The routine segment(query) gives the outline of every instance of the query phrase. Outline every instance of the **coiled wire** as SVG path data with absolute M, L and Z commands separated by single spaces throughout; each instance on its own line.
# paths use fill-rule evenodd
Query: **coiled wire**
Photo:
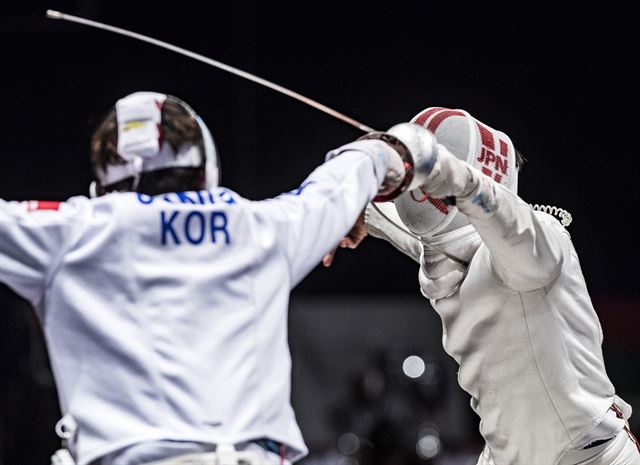
M 571 224 L 572 220 L 572 215 L 567 211 L 558 207 L 549 205 L 529 204 L 533 210 L 537 211 L 541 211 L 556 217 L 560 220 L 561 224 L 565 227 L 567 227 Z

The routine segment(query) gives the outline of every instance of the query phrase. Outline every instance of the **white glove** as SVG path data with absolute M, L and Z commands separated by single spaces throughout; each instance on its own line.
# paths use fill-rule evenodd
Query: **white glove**
M 496 183 L 491 179 L 453 155 L 443 146 L 438 144 L 438 159 L 432 171 L 428 177 L 423 187 L 426 192 L 433 198 L 455 198 L 455 204 L 461 212 L 471 217 L 478 218 L 491 216 L 498 206 L 496 196 Z
M 443 145 L 438 144 L 437 160 L 431 172 L 428 176 L 423 186 L 432 198 L 461 197 L 466 197 L 476 188 L 480 181 L 479 173 L 474 170 L 465 162 L 452 155 Z
M 474 181 L 468 165 L 454 156 L 442 145 L 438 144 L 431 132 L 419 125 L 412 123 L 401 123 L 390 128 L 387 132 L 395 137 L 405 144 L 413 156 L 416 170 L 416 177 L 410 189 L 421 186 L 434 198 L 458 197 L 468 194 L 475 185 L 471 185 Z

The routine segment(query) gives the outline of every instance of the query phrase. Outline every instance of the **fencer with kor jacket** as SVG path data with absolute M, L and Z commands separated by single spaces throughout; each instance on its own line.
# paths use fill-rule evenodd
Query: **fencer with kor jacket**
M 287 312 L 290 292 L 351 227 L 369 200 L 375 196 L 385 175 L 389 146 L 380 141 L 362 141 L 351 144 L 346 152 L 320 166 L 295 190 L 265 201 L 250 201 L 225 188 L 152 196 L 135 193 L 114 193 L 93 199 L 77 197 L 65 202 L 0 202 L 0 280 L 32 303 L 43 325 L 67 429 L 73 432 L 69 445 L 78 465 L 83 465 L 133 445 L 155 441 L 178 441 L 209 444 L 234 444 L 258 438 L 268 438 L 286 445 L 286 459 L 294 461 L 308 453 L 290 405 L 290 356 L 287 339 Z
M 431 108 L 417 115 L 413 120 L 433 131 L 437 139 L 451 155 L 450 162 L 469 166 L 479 183 L 475 190 L 457 199 L 457 208 L 429 195 L 429 185 L 404 194 L 391 203 L 377 205 L 379 209 L 368 207 L 366 220 L 370 234 L 385 239 L 420 263 L 419 278 L 420 288 L 443 321 L 443 347 L 459 364 L 458 380 L 461 387 L 471 395 L 471 406 L 480 418 L 480 429 L 487 446 L 478 464 L 526 464 L 547 465 L 580 463 L 615 442 L 634 457 L 637 452 L 625 432 L 621 433 L 619 441 L 604 442 L 622 430 L 631 412 L 630 406 L 620 399 L 606 373 L 601 346 L 604 335 L 590 299 L 577 255 L 568 232 L 554 216 L 535 211 L 516 195 L 517 177 L 513 145 L 507 136 L 477 121 L 465 111 Z M 463 187 L 469 178 L 464 174 L 446 181 Z M 583 448 L 599 440 L 604 440 L 600 447 Z M 593 463 L 626 463 L 610 459 Z M 442 187 L 442 195 L 453 195 Z

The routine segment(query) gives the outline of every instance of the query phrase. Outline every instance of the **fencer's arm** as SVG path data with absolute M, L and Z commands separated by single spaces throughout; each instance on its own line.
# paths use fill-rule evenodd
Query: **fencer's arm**
M 77 206 L 68 204 L 46 203 L 45 209 L 37 202 L 7 202 L 0 199 L 0 281 L 8 286 L 35 305 L 41 298 L 46 282 L 70 235 L 78 210 Z
M 419 263 L 422 250 L 422 246 L 419 238 L 410 232 L 402 222 L 392 202 L 384 202 L 367 205 L 365 212 L 365 222 L 368 234 L 388 242 L 398 250 Z
M 387 144 L 379 140 L 364 140 L 351 143 L 330 152 L 325 163 L 314 170 L 298 189 L 270 200 L 256 203 L 255 214 L 259 222 L 275 223 L 278 232 L 277 239 L 289 265 L 292 285 L 294 286 L 319 263 L 322 257 L 339 243 L 341 239 L 352 227 L 368 202 L 382 190 L 387 190 L 404 178 L 404 165 L 398 153 Z
M 460 210 L 467 215 L 489 249 L 494 270 L 504 283 L 511 288 L 520 291 L 527 291 L 544 287 L 554 280 L 560 272 L 564 258 L 564 246 L 569 238 L 568 233 L 556 219 L 543 213 L 533 211 L 531 207 L 519 197 L 480 173 L 490 182 L 481 184 L 480 190 L 485 190 L 484 194 L 476 191 L 470 199 L 463 199 L 459 203 Z M 474 196 L 488 197 L 493 196 L 494 200 L 486 201 L 494 204 L 495 212 L 479 210 L 474 203 Z
M 454 195 L 458 207 L 470 220 L 490 252 L 493 267 L 497 275 L 508 287 L 520 291 L 526 291 L 544 287 L 556 278 L 560 271 L 563 261 L 563 252 L 568 236 L 566 230 L 551 216 L 533 211 L 530 206 L 517 196 L 491 179 L 449 153 L 443 146 L 439 146 L 438 159 L 433 171 L 434 178 L 432 186 L 426 185 L 427 190 L 435 197 L 442 198 Z

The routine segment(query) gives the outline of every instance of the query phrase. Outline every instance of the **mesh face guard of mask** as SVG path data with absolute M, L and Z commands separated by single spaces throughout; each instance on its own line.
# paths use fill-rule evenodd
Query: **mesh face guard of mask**
M 116 115 L 118 130 L 117 152 L 126 163 L 107 165 L 106 170 L 96 169 L 98 180 L 104 186 L 116 183 L 130 177 L 134 179 L 134 191 L 141 174 L 162 169 L 178 167 L 204 167 L 206 187 L 210 189 L 218 186 L 219 168 L 218 157 L 214 141 L 208 128 L 199 116 L 182 100 L 169 95 L 151 92 L 137 92 L 120 99 L 116 104 Z M 162 142 L 161 125 L 163 104 L 168 101 L 176 103 L 195 119 L 202 134 L 204 154 L 198 144 L 180 146 L 176 154 L 170 144 Z M 92 196 L 96 195 L 96 187 L 94 182 L 91 187 Z
M 491 128 L 475 119 L 464 110 L 455 110 L 437 107 L 431 107 L 420 112 L 411 121 L 428 129 L 434 134 L 438 142 L 448 149 L 453 155 L 469 164 L 513 192 L 517 193 L 517 170 L 515 160 L 515 149 L 509 137 L 504 133 Z M 399 196 L 394 202 L 398 213 L 403 222 L 412 233 L 422 237 L 427 237 L 454 230 L 469 224 L 468 220 L 455 206 L 449 205 L 440 199 L 433 199 L 428 194 L 428 186 L 422 186 Z

